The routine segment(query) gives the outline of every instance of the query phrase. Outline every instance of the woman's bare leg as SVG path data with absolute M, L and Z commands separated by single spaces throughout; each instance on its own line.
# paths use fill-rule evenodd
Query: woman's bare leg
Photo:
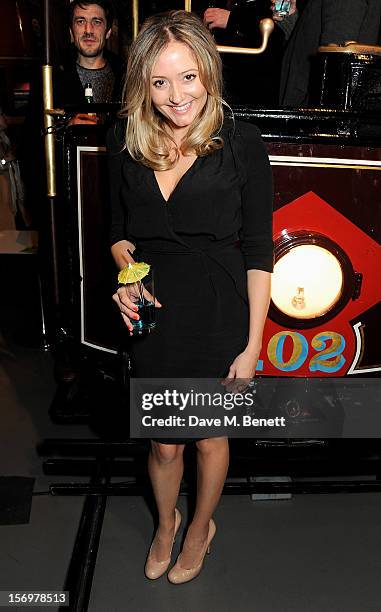
M 157 562 L 168 558 L 172 544 L 175 516 L 174 512 L 179 492 L 180 485 L 183 473 L 183 455 L 184 445 L 168 444 L 161 444 L 155 441 L 151 441 L 151 449 L 148 460 L 148 470 L 158 510 L 159 518 L 159 524 L 152 550 L 152 555 Z
M 200 561 L 208 533 L 209 521 L 219 501 L 226 477 L 229 461 L 229 447 L 227 438 L 211 438 L 197 442 L 197 497 L 195 513 L 192 521 L 188 529 L 181 556 L 181 568 L 194 568 Z

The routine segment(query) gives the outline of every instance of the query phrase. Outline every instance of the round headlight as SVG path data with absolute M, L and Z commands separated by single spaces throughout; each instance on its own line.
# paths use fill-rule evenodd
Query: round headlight
M 325 236 L 309 232 L 296 232 L 292 234 L 284 231 L 275 244 L 275 263 L 272 284 L 270 316 L 280 323 L 295 327 L 313 327 L 334 316 L 343 308 L 353 294 L 355 274 L 349 258 L 337 244 Z

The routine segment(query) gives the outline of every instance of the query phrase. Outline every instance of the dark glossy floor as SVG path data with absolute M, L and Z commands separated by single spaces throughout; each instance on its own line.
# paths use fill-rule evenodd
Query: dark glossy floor
M 143 567 L 153 528 L 150 511 L 141 497 L 116 497 L 108 499 L 89 608 L 90 612 L 158 611 L 241 612 L 254 610 L 258 612 L 368 612 L 380 610 L 381 540 L 381 494 L 295 495 L 291 500 L 252 502 L 248 496 L 225 496 L 216 512 L 217 534 L 203 571 L 197 580 L 185 585 L 173 586 L 164 577 L 152 583 L 144 578 Z M 46 477 L 42 473 L 41 460 L 34 450 L 38 441 L 46 437 L 88 437 L 96 435 L 85 426 L 52 424 L 48 416 L 48 409 L 55 390 L 51 356 L 20 340 L 25 321 L 34 316 L 20 290 L 20 295 L 13 294 L 1 307 L 0 365 L 0 474 L 36 477 L 35 492 L 47 491 L 50 482 L 77 480 L 73 478 Z M 60 590 L 64 582 L 83 502 L 82 497 L 53 497 L 48 494 L 33 497 L 30 524 L 0 526 L 0 590 Z M 187 498 L 181 497 L 179 506 L 187 515 Z M 174 558 L 180 548 L 176 541 Z

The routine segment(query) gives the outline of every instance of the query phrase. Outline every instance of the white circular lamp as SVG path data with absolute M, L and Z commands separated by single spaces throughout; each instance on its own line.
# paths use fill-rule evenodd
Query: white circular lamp
M 327 237 L 319 234 L 306 231 L 299 231 L 291 234 L 284 230 L 275 244 L 275 263 L 272 283 L 270 317 L 282 324 L 294 327 L 313 327 L 335 316 L 354 295 L 356 284 L 356 276 L 351 263 L 345 252 L 334 242 Z

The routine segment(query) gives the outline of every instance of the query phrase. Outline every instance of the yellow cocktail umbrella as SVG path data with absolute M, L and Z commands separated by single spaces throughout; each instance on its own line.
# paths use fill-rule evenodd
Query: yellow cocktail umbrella
M 148 273 L 150 269 L 150 265 L 143 262 L 137 262 L 133 263 L 130 263 L 118 273 L 118 282 L 121 284 L 128 284 L 137 282 L 144 278 Z

